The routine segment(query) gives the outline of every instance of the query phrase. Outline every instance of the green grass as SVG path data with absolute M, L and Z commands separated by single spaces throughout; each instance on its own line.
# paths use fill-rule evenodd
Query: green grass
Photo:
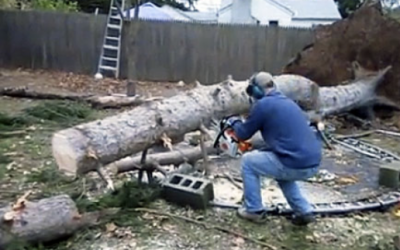
M 46 101 L 38 105 L 24 109 L 24 113 L 32 117 L 49 121 L 53 121 L 61 123 L 72 121 L 76 121 L 89 120 L 93 114 L 93 110 L 86 104 L 77 102 L 63 101 Z

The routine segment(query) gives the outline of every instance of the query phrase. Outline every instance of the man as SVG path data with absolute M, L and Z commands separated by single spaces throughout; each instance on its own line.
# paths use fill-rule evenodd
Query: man
M 311 206 L 300 190 L 296 183 L 297 180 L 305 180 L 316 174 L 322 157 L 322 145 L 316 134 L 309 125 L 308 120 L 299 106 L 276 89 L 271 75 L 265 72 L 261 72 L 251 77 L 247 92 L 255 102 L 245 122 L 235 117 L 229 118 L 228 122 L 232 127 L 237 137 L 242 140 L 246 140 L 252 137 L 259 130 L 264 140 L 268 146 L 268 150 L 256 150 L 245 153 L 242 158 L 242 175 L 244 187 L 244 206 L 238 210 L 238 216 L 256 222 L 264 222 L 266 213 L 262 203 L 260 187 L 260 177 L 265 176 L 275 179 L 282 191 L 288 203 L 294 211 L 292 223 L 296 225 L 305 225 L 315 220 Z

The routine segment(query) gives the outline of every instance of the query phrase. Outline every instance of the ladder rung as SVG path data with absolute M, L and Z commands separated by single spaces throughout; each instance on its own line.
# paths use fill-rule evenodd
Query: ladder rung
M 121 16 L 119 14 L 117 15 L 110 16 L 110 20 L 111 19 L 121 20 Z
M 119 29 L 120 30 L 121 29 L 121 25 L 119 25 L 107 24 L 107 27 L 115 29 Z
M 113 71 L 116 71 L 118 69 L 116 68 L 111 66 L 107 66 L 101 65 L 100 68 L 101 69 Z
M 102 56 L 103 61 L 104 60 L 111 61 L 118 61 L 118 59 L 116 58 Z
M 103 47 L 103 48 L 107 49 L 118 50 L 119 48 L 115 46 L 105 44 Z
M 106 36 L 106 39 L 113 40 L 118 40 L 119 41 L 120 40 L 119 37 L 116 37 Z

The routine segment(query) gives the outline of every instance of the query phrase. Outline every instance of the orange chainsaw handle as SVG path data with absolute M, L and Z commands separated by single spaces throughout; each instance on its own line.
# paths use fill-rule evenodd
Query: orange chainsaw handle
M 252 145 L 251 143 L 247 141 L 239 140 L 235 134 L 233 129 L 227 129 L 227 131 L 226 132 L 236 140 L 238 144 L 238 148 L 241 152 L 245 152 L 250 150 L 252 149 Z

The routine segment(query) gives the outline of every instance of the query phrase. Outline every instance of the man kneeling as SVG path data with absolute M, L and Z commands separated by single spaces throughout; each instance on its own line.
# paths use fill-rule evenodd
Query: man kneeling
M 263 222 L 266 217 L 265 209 L 262 204 L 260 185 L 260 177 L 265 176 L 275 179 L 282 191 L 288 203 L 294 211 L 292 223 L 296 225 L 305 225 L 315 220 L 311 206 L 307 200 L 302 194 L 296 182 L 298 180 L 305 180 L 316 174 L 322 157 L 322 145 L 316 134 L 310 126 L 301 108 L 293 101 L 277 91 L 271 75 L 265 72 L 261 72 L 251 77 L 247 93 L 255 102 L 246 121 L 242 122 L 239 118 L 229 118 L 228 122 L 232 127 L 238 139 L 246 140 L 252 137 L 259 130 L 269 149 L 249 151 L 243 155 L 241 164 L 244 189 L 244 206 L 238 210 L 238 216 L 256 222 Z

